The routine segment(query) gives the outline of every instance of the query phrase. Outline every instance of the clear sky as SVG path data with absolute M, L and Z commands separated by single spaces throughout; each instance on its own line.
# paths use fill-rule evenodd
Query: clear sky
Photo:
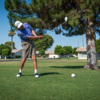
M 80 46 L 78 47 L 83 47 L 82 38 L 82 36 L 76 36 L 68 37 L 61 35 L 63 34 L 57 35 L 53 32 L 49 34 L 54 40 L 54 42 L 52 46 L 47 50 L 54 50 L 54 49 L 56 45 L 67 46 L 72 46 L 72 48 L 76 47 Z M 5 10 L 4 5 L 5 0 L 1 0 L 0 3 L 0 13 L 1 11 L 0 18 L 0 44 L 3 44 L 7 41 L 11 41 L 11 37 L 8 37 L 8 33 L 10 29 L 10 26 L 9 21 L 7 17 L 8 12 Z M 16 50 L 17 49 L 22 49 L 21 44 L 20 38 L 17 36 L 17 31 L 16 34 L 13 38 L 13 40 L 15 43 Z M 84 33 L 83 37 L 84 43 L 84 47 L 86 47 L 86 36 Z M 99 39 L 100 37 L 97 33 L 96 38 L 97 39 Z M 31 1 L 32 0 L 27 0 L 27 3 L 30 3 Z

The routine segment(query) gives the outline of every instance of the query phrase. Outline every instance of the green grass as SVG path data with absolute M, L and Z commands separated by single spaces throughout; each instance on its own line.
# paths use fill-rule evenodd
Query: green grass
M 0 100 L 99 100 L 100 98 L 100 71 L 98 70 L 89 70 L 83 69 L 83 66 L 87 63 L 85 62 L 81 62 L 85 60 L 80 60 L 74 59 L 80 62 L 73 62 L 73 60 L 72 58 L 72 62 L 61 62 L 64 61 L 69 61 L 67 60 L 59 60 L 55 59 L 57 60 L 38 60 L 38 73 L 40 74 L 40 78 L 34 78 L 34 72 L 32 64 L 32 61 L 27 61 L 25 64 L 23 71 L 23 76 L 18 78 L 16 78 L 16 74 L 17 74 L 19 69 L 20 61 L 2 62 L 0 62 Z M 74 78 L 71 77 L 72 72 L 76 74 L 76 77 Z M 100 61 L 98 61 L 98 64 L 100 68 Z

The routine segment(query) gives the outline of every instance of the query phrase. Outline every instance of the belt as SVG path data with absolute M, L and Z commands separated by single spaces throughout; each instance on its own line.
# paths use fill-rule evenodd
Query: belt
M 31 41 L 21 41 L 24 42 L 33 42 Z

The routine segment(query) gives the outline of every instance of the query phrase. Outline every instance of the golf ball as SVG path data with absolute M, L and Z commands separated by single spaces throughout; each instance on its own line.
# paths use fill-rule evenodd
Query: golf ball
M 66 16 L 65 18 L 65 22 L 67 22 L 68 18 Z
M 71 74 L 71 77 L 75 77 L 75 74 Z

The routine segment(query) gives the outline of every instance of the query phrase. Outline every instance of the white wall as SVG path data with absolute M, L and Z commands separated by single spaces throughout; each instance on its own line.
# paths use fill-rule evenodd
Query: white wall
M 59 58 L 61 56 L 54 54 L 49 54 L 49 57 L 47 58 Z
M 79 52 L 78 55 L 78 59 L 87 59 L 87 53 L 85 52 Z
M 19 51 L 16 53 L 11 53 L 10 56 L 12 58 L 16 58 L 16 55 L 20 55 L 22 59 L 22 51 L 23 50 Z
M 16 58 L 16 55 L 20 55 L 22 59 L 22 51 L 20 51 L 16 53 L 15 56 Z
M 78 59 L 87 59 L 87 52 L 79 52 L 78 55 Z M 97 59 L 100 60 L 100 54 L 97 54 Z
M 49 57 L 47 58 L 59 58 L 59 57 L 63 58 L 67 58 L 68 56 L 70 57 L 74 56 L 70 54 L 71 55 L 65 55 L 63 56 L 55 54 L 49 54 Z
M 78 59 L 87 59 L 87 57 L 78 57 Z

